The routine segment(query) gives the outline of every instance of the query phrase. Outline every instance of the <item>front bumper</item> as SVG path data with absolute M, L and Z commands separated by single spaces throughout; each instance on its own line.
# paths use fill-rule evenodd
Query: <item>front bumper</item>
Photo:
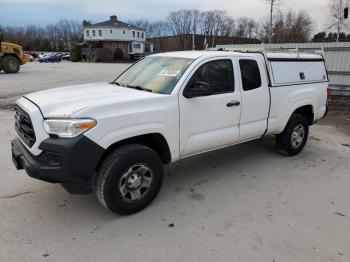
M 96 171 L 99 162 L 103 154 L 104 149 L 83 135 L 78 137 L 69 139 L 57 138 L 49 138 L 45 140 L 39 145 L 39 149 L 43 152 L 37 156 L 32 155 L 23 145 L 21 141 L 17 138 L 11 142 L 12 148 L 12 157 L 14 164 L 18 170 L 25 169 L 29 176 L 40 180 L 52 183 L 60 183 L 68 192 L 76 194 L 86 194 L 92 192 L 92 181 Z

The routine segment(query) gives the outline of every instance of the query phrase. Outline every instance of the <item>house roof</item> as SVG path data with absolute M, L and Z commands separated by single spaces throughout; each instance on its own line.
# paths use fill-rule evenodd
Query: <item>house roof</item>
M 89 26 L 84 27 L 86 28 L 95 27 L 105 27 L 122 28 L 131 29 L 140 30 L 144 31 L 145 30 L 138 27 L 132 25 L 118 20 L 110 20 L 112 19 L 93 24 Z

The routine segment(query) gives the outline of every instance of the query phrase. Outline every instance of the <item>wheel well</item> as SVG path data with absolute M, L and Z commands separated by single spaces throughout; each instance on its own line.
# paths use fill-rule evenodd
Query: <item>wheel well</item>
M 21 62 L 21 61 L 17 55 L 15 54 L 9 53 L 11 54 L 7 53 L 9 54 L 4 54 L 2 58 L 1 57 L 0 62 L 6 57 L 13 57 L 17 59 L 20 64 Z
M 301 107 L 297 109 L 292 113 L 295 114 L 300 114 L 306 117 L 307 121 L 308 121 L 309 125 L 312 125 L 314 121 L 314 114 L 312 105 L 308 105 Z
M 169 147 L 167 142 L 163 135 L 162 135 L 158 133 L 151 133 L 130 138 L 119 141 L 113 144 L 106 149 L 101 159 L 102 160 L 111 152 L 117 148 L 123 145 L 130 144 L 141 144 L 146 146 L 152 149 L 159 155 L 162 160 L 164 164 L 169 164 L 171 161 L 171 155 Z

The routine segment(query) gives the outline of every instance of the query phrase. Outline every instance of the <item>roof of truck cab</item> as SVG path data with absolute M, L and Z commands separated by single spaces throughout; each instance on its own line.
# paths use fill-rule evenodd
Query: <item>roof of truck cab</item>
M 152 55 L 153 56 L 160 56 L 182 58 L 197 59 L 201 57 L 204 58 L 208 58 L 212 57 L 232 55 L 235 56 L 245 56 L 250 57 L 253 55 L 259 53 L 257 52 L 249 52 L 251 53 L 244 52 L 222 51 L 175 51 L 177 52 L 172 52 L 160 53 Z M 322 59 L 322 56 L 317 54 L 304 54 L 300 53 L 299 55 L 295 53 L 268 53 L 266 54 L 268 59 L 279 59 L 283 60 L 284 59 L 288 60 L 299 59 L 308 59 L 306 60 L 315 59 Z

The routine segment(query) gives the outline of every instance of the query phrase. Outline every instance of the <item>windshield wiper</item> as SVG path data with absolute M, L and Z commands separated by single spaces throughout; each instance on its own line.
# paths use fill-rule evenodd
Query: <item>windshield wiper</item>
M 153 92 L 153 90 L 149 89 L 139 86 L 125 85 L 126 87 L 139 90 L 150 92 Z
M 153 90 L 139 86 L 128 85 L 121 83 L 117 82 L 113 82 L 113 84 L 115 84 L 119 86 L 124 87 L 135 89 L 143 91 L 152 92 L 153 92 Z

